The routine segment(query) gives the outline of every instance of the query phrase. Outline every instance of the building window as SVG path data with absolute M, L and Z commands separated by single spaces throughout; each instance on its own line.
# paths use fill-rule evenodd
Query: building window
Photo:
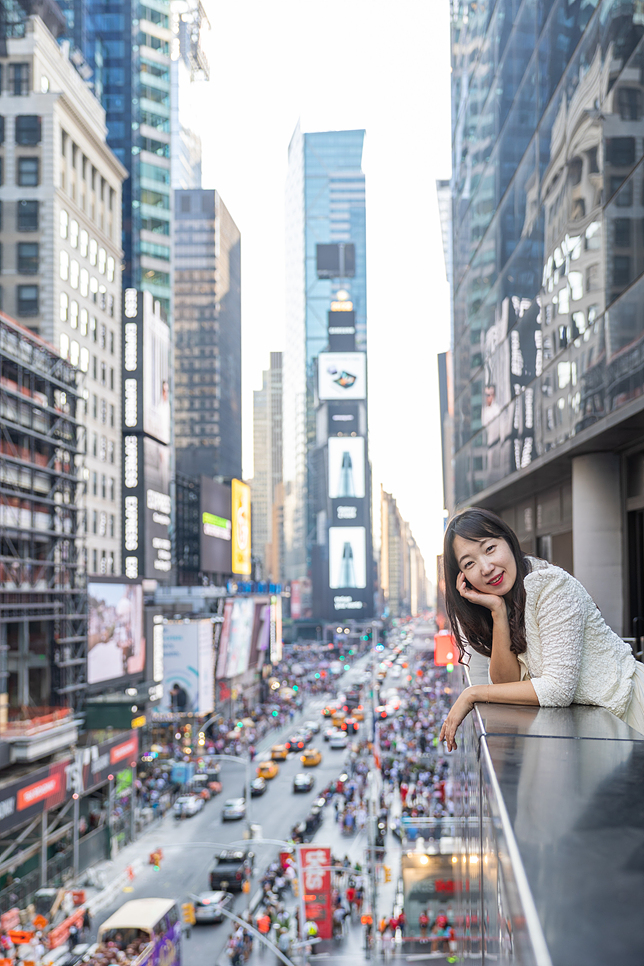
M 97 496 L 98 490 L 98 476 L 97 472 L 93 471 L 92 474 L 92 492 L 94 496 Z
M 101 436 L 100 443 L 99 458 L 101 462 L 105 462 L 107 458 L 107 444 L 106 437 Z
M 114 464 L 114 460 L 115 450 L 114 441 L 109 439 L 108 444 L 108 461 L 112 464 Z
M 98 248 L 97 243 L 95 239 L 91 239 L 89 243 L 89 260 L 91 265 L 94 266 L 97 264 L 97 254 Z
M 105 386 L 106 384 L 106 372 L 107 368 L 105 363 L 101 361 L 101 367 L 100 365 L 101 373 L 101 385 Z
M 70 323 L 71 327 L 75 329 L 78 327 L 79 307 L 78 303 L 73 299 L 70 304 Z
M 115 379 L 114 374 L 114 368 L 110 366 L 110 390 L 114 390 Z
M 17 305 L 18 315 L 24 317 L 35 316 L 39 314 L 39 289 L 37 285 L 19 285 L 17 288 Z
M 109 340 L 110 354 L 114 355 L 115 347 L 114 331 L 110 331 L 109 336 Z
M 79 262 L 75 259 L 71 259 L 70 264 L 70 285 L 77 291 L 79 284 Z
M 115 408 L 113 404 L 110 404 L 110 426 L 113 428 L 115 424 Z M 113 459 L 110 461 L 113 462 Z
M 74 249 L 78 248 L 79 236 L 79 226 L 77 221 L 73 219 L 70 224 L 70 244 Z M 81 256 L 83 253 L 81 249 Z M 81 232 L 82 237 L 83 232 Z
M 103 499 L 106 499 L 107 493 L 107 479 L 105 474 L 102 474 L 101 481 L 101 494 Z
M 97 457 L 98 445 L 98 438 L 96 433 L 92 433 L 92 437 L 91 454 L 93 457 Z
M 109 483 L 109 498 L 111 502 L 115 502 L 115 482 L 114 478 L 110 478 Z
M 92 514 L 92 532 L 97 535 L 98 527 L 98 511 L 93 509 Z
M 101 247 L 98 252 L 98 269 L 100 274 L 105 274 L 106 268 L 106 253 L 105 249 Z
M 17 248 L 17 270 L 19 274 L 38 274 L 39 270 L 39 244 L 36 242 L 19 242 Z
M 100 411 L 100 415 L 101 423 L 104 424 L 107 422 L 107 403 L 105 399 L 101 399 Z
M 94 380 L 97 380 L 98 364 L 97 356 L 93 355 L 92 358 L 92 376 Z
M 69 217 L 67 211 L 61 209 L 59 217 L 59 226 L 60 236 L 65 239 L 68 237 L 69 223 Z
M 97 321 L 95 317 L 91 317 L 90 322 L 90 329 L 92 341 L 95 342 L 97 341 Z
M 9 65 L 9 92 L 15 96 L 25 96 L 29 94 L 29 76 L 30 72 L 28 63 L 13 63 Z
M 98 398 L 96 394 L 92 394 L 92 417 L 97 420 L 98 408 Z
M 112 514 L 110 514 L 109 521 L 109 536 L 113 538 L 115 535 L 115 516 Z
M 39 157 L 18 157 L 18 174 L 17 181 L 19 186 L 31 187 L 39 185 Z
M 5 121 L 4 116 L 0 116 L 0 144 L 4 143 L 5 125 Z
M 115 273 L 115 261 L 113 257 L 109 256 L 107 260 L 107 277 L 110 282 L 114 281 Z
M 89 238 L 88 232 L 83 228 L 80 233 L 80 253 L 82 257 L 87 257 L 88 250 Z
M 17 144 L 24 146 L 34 146 L 40 143 L 41 139 L 41 118 L 36 115 L 22 115 L 15 118 L 15 140 Z
M 98 571 L 98 552 L 95 548 L 92 552 L 93 562 L 93 573 L 97 573 Z
M 83 297 L 87 297 L 89 290 L 89 274 L 87 270 L 83 268 L 80 272 L 80 292 Z
M 63 291 L 60 296 L 60 308 L 59 312 L 60 320 L 64 322 L 67 321 L 68 317 L 69 300 L 67 294 Z
M 69 355 L 70 341 L 69 337 L 65 332 L 60 333 L 59 346 L 60 355 L 63 359 L 67 359 Z
M 107 532 L 107 515 L 105 511 L 101 511 L 99 519 L 99 535 L 105 536 Z M 103 556 L 105 557 L 105 552 L 103 552 Z
M 32 231 L 37 231 L 39 228 L 39 202 L 34 200 L 19 200 L 17 206 L 17 230 L 25 232 Z
M 70 265 L 69 254 L 65 250 L 61 250 L 59 258 L 59 273 L 62 280 L 67 281 L 69 277 L 69 263 Z
M 107 338 L 106 331 L 107 333 L 106 326 L 102 324 L 100 328 L 100 339 L 99 343 L 102 350 L 106 348 L 106 342 Z

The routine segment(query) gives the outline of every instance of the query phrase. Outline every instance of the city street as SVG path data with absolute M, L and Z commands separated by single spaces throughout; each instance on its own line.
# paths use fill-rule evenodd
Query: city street
M 146 833 L 144 849 L 160 846 L 164 856 L 158 872 L 148 863 L 132 882 L 131 892 L 119 892 L 109 906 L 103 907 L 93 924 L 93 938 L 101 923 L 129 898 L 172 897 L 180 903 L 188 900 L 191 894 L 209 889 L 207 871 L 217 848 L 243 839 L 245 822 L 222 822 L 221 816 L 224 800 L 244 795 L 244 770 L 243 765 L 225 761 L 221 764 L 222 793 L 205 804 L 204 810 L 193 817 L 176 820 L 170 811 L 158 824 L 154 833 Z M 279 774 L 267 783 L 268 789 L 262 797 L 252 799 L 250 817 L 253 824 L 260 825 L 263 838 L 287 839 L 293 826 L 305 818 L 320 791 L 342 773 L 347 752 L 343 750 L 330 750 L 319 733 L 310 744 L 322 752 L 322 762 L 314 768 L 304 769 L 298 755 L 290 754 L 287 761 L 279 762 Z M 193 927 L 191 938 L 186 941 L 186 966 L 216 963 L 224 948 L 229 929 L 225 923 Z M 329 695 L 317 697 L 308 703 L 292 725 L 265 737 L 259 745 L 252 773 L 253 778 L 258 762 L 269 757 L 271 745 L 296 730 L 298 721 L 307 717 L 324 723 L 320 712 L 329 699 Z M 254 842 L 255 864 L 250 894 L 236 893 L 232 911 L 237 914 L 243 912 L 255 893 L 263 871 L 276 854 L 277 846 Z M 314 775 L 315 785 L 310 793 L 292 793 L 293 776 L 308 770 Z M 140 856 L 143 843 L 135 841 L 125 852 Z

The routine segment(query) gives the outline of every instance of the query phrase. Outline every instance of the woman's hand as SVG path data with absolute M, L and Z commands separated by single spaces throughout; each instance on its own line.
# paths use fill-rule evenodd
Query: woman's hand
M 484 606 L 494 614 L 495 611 L 499 613 L 505 610 L 506 606 L 503 597 L 496 595 L 482 593 L 467 584 L 466 576 L 463 572 L 459 572 L 456 582 L 456 590 L 462 597 L 472 603 Z
M 442 726 L 439 737 L 439 741 L 444 741 L 448 751 L 456 750 L 457 746 L 455 735 L 458 727 L 471 711 L 474 705 L 474 688 L 467 688 L 460 695 L 451 709 Z

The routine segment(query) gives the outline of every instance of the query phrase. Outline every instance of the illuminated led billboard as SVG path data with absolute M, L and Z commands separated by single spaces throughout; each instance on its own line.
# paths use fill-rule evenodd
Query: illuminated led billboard
M 328 494 L 331 499 L 348 498 L 363 498 L 365 494 L 365 442 L 363 437 L 329 437 L 328 444 Z
M 366 354 L 362 352 L 335 352 L 333 353 L 321 353 L 318 357 L 318 395 L 320 400 L 357 400 L 366 398 Z
M 87 680 L 90 685 L 144 673 L 146 657 L 146 645 L 143 623 L 143 593 L 141 584 L 129 584 L 109 581 L 89 581 L 88 586 L 89 618 L 88 633 Z
M 163 699 L 157 711 L 174 714 L 208 714 L 213 710 L 214 676 L 213 626 L 210 619 L 204 620 L 169 621 L 163 625 L 164 668 Z
M 250 576 L 252 571 L 251 560 L 251 510 L 250 489 L 248 485 L 237 479 L 233 479 L 231 487 L 232 554 L 232 574 Z
M 362 527 L 343 527 L 329 527 L 329 587 L 334 588 L 366 588 L 366 529 Z
M 125 431 L 144 432 L 166 445 L 170 443 L 170 328 L 161 315 L 159 304 L 149 292 L 141 292 L 135 289 L 126 289 L 123 298 L 123 399 Z
M 217 482 L 203 475 L 200 480 L 200 570 L 207 573 L 232 574 L 231 550 L 232 542 L 231 487 Z

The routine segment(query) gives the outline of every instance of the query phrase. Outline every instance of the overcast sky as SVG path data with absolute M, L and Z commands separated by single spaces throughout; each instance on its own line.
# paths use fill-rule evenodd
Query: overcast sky
M 431 579 L 442 540 L 442 488 L 436 354 L 449 348 L 449 305 L 435 187 L 436 179 L 450 177 L 449 0 L 260 0 L 204 0 L 211 24 L 207 47 L 211 68 L 211 83 L 194 86 L 204 150 L 203 185 L 218 190 L 242 235 L 242 328 L 244 476 L 252 476 L 252 390 L 261 386 L 261 370 L 269 366 L 269 351 L 284 349 L 284 196 L 288 143 L 299 118 L 303 131 L 366 128 L 364 167 L 366 177 L 370 450 L 375 484 L 393 493 L 424 554 Z M 380 508 L 374 504 L 374 523 Z

